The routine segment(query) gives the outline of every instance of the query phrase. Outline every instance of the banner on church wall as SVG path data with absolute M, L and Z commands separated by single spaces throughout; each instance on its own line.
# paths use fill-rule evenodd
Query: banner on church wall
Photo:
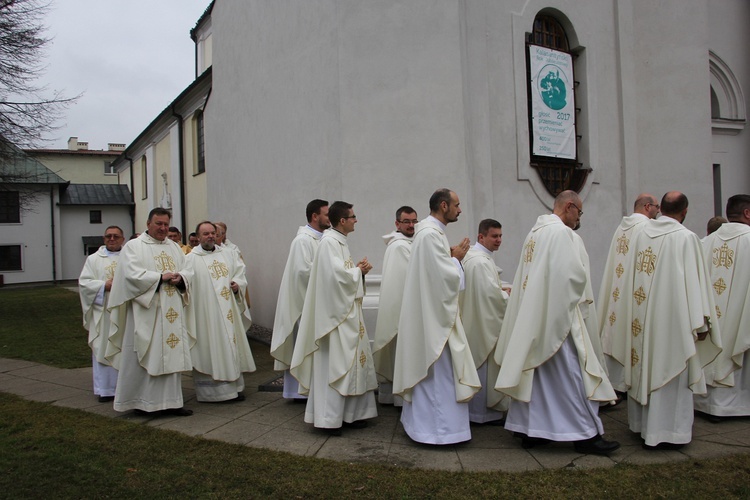
M 566 159 L 576 159 L 574 83 L 573 76 L 573 60 L 570 54 L 535 45 L 529 45 L 531 106 L 532 150 L 533 155 Z

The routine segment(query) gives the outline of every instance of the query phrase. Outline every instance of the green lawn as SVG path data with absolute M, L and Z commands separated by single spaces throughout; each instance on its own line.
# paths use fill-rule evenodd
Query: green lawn
M 61 368 L 77 368 L 91 365 L 91 352 L 87 342 L 87 333 L 82 326 L 82 315 L 80 303 L 77 293 L 61 288 L 51 287 L 0 289 L 0 357 L 22 359 L 46 364 Z

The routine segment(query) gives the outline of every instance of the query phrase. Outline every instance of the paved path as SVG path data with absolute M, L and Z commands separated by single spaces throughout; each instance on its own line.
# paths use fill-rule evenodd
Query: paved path
M 116 413 L 110 403 L 100 404 L 91 391 L 91 368 L 65 370 L 25 361 L 0 358 L 0 391 L 15 394 L 28 399 L 81 410 L 210 439 L 334 460 L 458 471 L 476 471 L 499 470 L 510 472 L 569 467 L 611 467 L 618 463 L 643 464 L 722 456 L 739 453 L 750 453 L 750 419 L 735 419 L 713 424 L 696 415 L 693 442 L 679 451 L 646 451 L 641 448 L 641 441 L 628 430 L 626 405 L 622 404 L 602 414 L 606 437 L 620 441 L 623 447 L 608 457 L 576 454 L 571 444 L 557 443 L 525 451 L 508 431 L 496 426 L 472 426 L 472 441 L 463 444 L 437 447 L 414 443 L 406 435 L 398 420 L 399 414 L 393 407 L 380 406 L 378 417 L 371 420 L 368 427 L 360 430 L 344 429 L 341 437 L 331 437 L 303 422 L 304 405 L 285 401 L 278 392 L 258 392 L 258 386 L 274 378 L 273 365 L 267 346 L 252 340 L 251 344 L 258 368 L 255 373 L 246 375 L 246 401 L 232 404 L 209 404 L 196 402 L 190 375 L 182 377 L 186 407 L 194 411 L 194 416 L 183 418 L 167 417 L 153 418 L 136 416 L 132 412 Z

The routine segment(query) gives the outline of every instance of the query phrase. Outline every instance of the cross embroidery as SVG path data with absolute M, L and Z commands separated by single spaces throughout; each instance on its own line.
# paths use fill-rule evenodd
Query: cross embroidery
M 528 263 L 532 262 L 535 245 L 535 241 L 532 239 L 525 245 L 524 250 L 523 261 L 524 263 Z
M 233 311 L 231 310 L 229 310 L 226 317 L 232 324 L 233 322 Z
M 166 314 L 166 317 L 170 323 L 174 323 L 174 322 L 179 316 L 179 314 L 171 307 L 170 307 Z
M 359 332 L 359 338 L 362 339 L 365 333 L 365 328 L 361 321 L 360 323 Z
M 641 272 L 645 272 L 649 276 L 654 272 L 657 259 L 657 255 L 653 253 L 651 247 L 648 247 L 647 249 L 638 253 L 636 267 L 637 271 Z
M 527 289 L 526 288 L 527 283 L 528 279 L 528 275 L 527 275 L 524 280 L 522 287 L 523 290 Z
M 360 356 L 359 360 L 362 367 L 364 367 L 367 359 L 365 354 L 362 350 Z
M 634 293 L 634 297 L 636 301 L 639 306 L 643 303 L 642 302 L 646 300 L 647 296 L 642 286 L 641 285 Z
M 228 269 L 226 264 L 214 260 L 212 264 L 208 266 L 208 268 L 211 274 L 212 279 L 218 280 L 223 277 L 228 277 Z
M 174 333 L 170 333 L 170 334 L 166 341 L 170 348 L 174 349 L 180 341 L 180 340 Z
M 714 248 L 713 251 L 714 256 L 712 261 L 715 267 L 722 267 L 728 268 L 732 267 L 733 263 L 734 251 L 730 249 L 725 242 L 720 248 Z
M 225 300 L 229 300 L 232 294 L 232 293 L 226 286 L 221 290 L 220 294 Z
M 172 297 L 176 292 L 176 288 L 172 285 L 166 284 L 168 285 L 163 285 L 162 288 L 167 295 L 167 296 Z
M 624 272 L 624 268 L 621 263 L 619 263 L 615 270 L 616 273 L 618 278 L 620 278 Z
M 117 261 L 113 261 L 112 263 L 104 268 L 105 272 L 106 280 L 113 279 L 117 265 Z
M 615 312 L 614 313 L 613 311 L 609 317 L 609 321 L 610 325 L 613 325 L 615 322 L 616 321 L 616 317 Z
M 642 327 L 638 318 L 637 318 L 632 322 L 631 329 L 631 330 L 633 337 L 637 337 L 642 331 Z
M 613 299 L 615 302 L 619 299 L 620 293 L 619 289 L 620 288 L 616 287 L 612 294 Z
M 631 366 L 635 366 L 639 361 L 640 360 L 636 350 L 633 347 L 631 350 Z
M 166 254 L 163 250 L 159 255 L 153 257 L 156 262 L 156 269 L 161 272 L 170 271 L 175 271 L 176 267 L 174 261 L 172 257 Z
M 726 284 L 722 277 L 718 279 L 713 285 L 714 290 L 716 291 L 717 295 L 721 295 L 726 289 Z
M 720 319 L 722 315 L 719 306 L 717 306 L 719 305 L 715 306 L 717 318 L 719 318 Z
M 354 263 L 351 257 L 350 257 L 345 261 L 344 262 L 344 268 L 348 270 L 348 269 L 352 269 L 354 266 L 355 268 Z
M 629 249 L 629 240 L 624 233 L 620 238 L 617 239 L 616 253 L 626 255 Z

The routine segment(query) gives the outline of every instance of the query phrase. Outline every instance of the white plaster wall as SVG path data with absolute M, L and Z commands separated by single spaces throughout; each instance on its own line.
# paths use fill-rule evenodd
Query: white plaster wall
M 380 236 L 393 229 L 393 213 L 402 203 L 414 206 L 422 219 L 428 214 L 427 200 L 436 187 L 450 187 L 458 193 L 465 211 L 459 222 L 448 227 L 452 244 L 465 235 L 474 239 L 477 222 L 489 216 L 504 223 L 504 244 L 494 259 L 512 282 L 523 239 L 539 214 L 546 213 L 552 201 L 528 166 L 524 36 L 540 9 L 552 8 L 562 13 L 581 54 L 577 66 L 583 78 L 577 97 L 584 106 L 578 121 L 586 132 L 581 144 L 582 158 L 594 171 L 585 189 L 582 235 L 591 256 L 594 283 L 597 290 L 611 233 L 640 190 L 660 196 L 672 188 L 684 191 L 692 201 L 687 226 L 698 232 L 711 214 L 711 138 L 708 90 L 708 29 L 706 0 L 545 1 L 367 0 L 274 1 L 218 2 L 213 10 L 214 86 L 206 111 L 208 217 L 227 221 L 231 237 L 242 249 L 248 265 L 254 320 L 271 327 L 278 288 L 290 240 L 304 220 L 304 205 L 314 197 L 352 202 L 359 221 L 349 243 L 354 259 L 367 255 L 379 273 L 384 249 Z
M 130 231 L 131 223 L 129 213 L 129 207 L 125 206 L 63 206 L 59 207 L 60 219 L 60 245 L 62 258 L 60 272 L 63 280 L 78 279 L 87 256 L 84 252 L 82 236 L 103 236 L 106 228 L 111 225 L 117 225 L 123 229 L 126 240 L 130 237 Z M 90 224 L 89 210 L 102 210 L 102 224 Z
M 5 284 L 53 281 L 52 248 L 52 225 L 50 199 L 50 186 L 43 185 L 39 187 L 40 194 L 36 203 L 27 211 L 21 213 L 21 224 L 0 224 L 0 245 L 22 244 L 22 271 L 0 271 L 3 276 Z M 54 187 L 54 192 L 59 188 Z

